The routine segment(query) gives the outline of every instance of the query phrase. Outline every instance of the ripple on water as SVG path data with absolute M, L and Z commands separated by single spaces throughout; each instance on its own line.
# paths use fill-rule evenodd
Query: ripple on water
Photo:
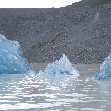
M 0 82 L 0 109 L 1 111 L 5 110 L 9 110 L 13 111 L 14 110 L 18 111 L 22 110 L 26 111 L 27 109 L 31 111 L 31 110 L 38 111 L 62 111 L 60 110 L 67 111 L 79 111 L 77 110 L 84 111 L 102 111 L 107 110 L 111 108 L 111 92 L 110 85 L 111 87 L 111 82 L 105 83 L 100 83 L 87 78 L 82 77 L 82 76 L 78 78 L 74 78 L 73 75 L 68 75 L 57 77 L 53 77 L 52 79 L 39 77 L 36 75 L 31 76 L 23 75 L 15 75 L 1 76 L 0 74 L 0 78 L 2 78 Z

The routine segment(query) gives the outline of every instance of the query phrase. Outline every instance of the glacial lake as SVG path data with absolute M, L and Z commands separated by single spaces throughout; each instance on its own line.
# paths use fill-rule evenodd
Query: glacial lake
M 99 64 L 86 64 L 88 65 L 76 64 L 78 65 L 74 65 L 80 73 L 80 77 L 76 78 L 72 75 L 64 75 L 51 77 L 45 78 L 40 75 L 35 74 L 37 75 L 17 74 L 4 74 L 0 75 L 0 111 L 111 111 L 111 82 L 109 81 L 96 81 L 92 79 L 91 79 L 95 74 L 99 67 Z M 31 64 L 31 67 L 37 71 L 42 70 L 46 67 L 46 64 Z

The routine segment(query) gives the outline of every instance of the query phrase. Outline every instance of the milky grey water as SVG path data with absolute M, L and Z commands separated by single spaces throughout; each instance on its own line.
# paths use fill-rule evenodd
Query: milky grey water
M 51 111 L 110 111 L 111 107 L 111 82 L 109 81 L 103 81 L 105 82 L 99 81 L 95 81 L 91 79 L 90 78 L 95 74 L 99 67 L 99 64 L 81 65 L 79 64 L 75 66 L 80 72 L 80 77 L 76 78 L 72 75 L 65 75 L 50 77 L 43 77 L 40 75 L 15 74 L 1 75 L 0 76 L 0 111 Z M 31 64 L 31 65 L 34 69 L 38 71 L 41 69 L 43 70 L 46 65 L 47 64 Z

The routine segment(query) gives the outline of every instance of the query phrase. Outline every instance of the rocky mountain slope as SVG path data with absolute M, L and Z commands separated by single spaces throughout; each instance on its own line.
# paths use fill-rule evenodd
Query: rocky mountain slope
M 51 62 L 61 57 L 61 56 L 64 52 L 73 63 L 98 63 L 103 61 L 105 57 L 106 57 L 110 54 L 111 48 L 111 1 L 109 0 L 97 0 L 92 1 L 94 2 L 89 2 L 92 0 L 83 0 L 82 2 L 76 3 L 66 7 L 58 9 L 53 8 L 51 9 L 0 9 L 0 33 L 5 35 L 9 39 L 15 40 L 19 41 L 23 49 L 25 56 L 28 60 L 30 62 Z

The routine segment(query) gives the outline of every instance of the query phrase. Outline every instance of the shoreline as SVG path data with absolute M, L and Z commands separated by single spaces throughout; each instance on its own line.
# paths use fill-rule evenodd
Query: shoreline
M 83 76 L 88 75 L 96 74 L 96 73 L 99 69 L 100 64 L 72 64 L 74 68 L 75 67 L 79 72 L 79 73 L 85 75 Z M 29 63 L 29 64 L 33 71 L 34 69 L 37 73 L 41 70 L 42 71 L 47 67 L 48 63 Z M 86 74 L 86 72 L 87 72 L 87 73 Z

